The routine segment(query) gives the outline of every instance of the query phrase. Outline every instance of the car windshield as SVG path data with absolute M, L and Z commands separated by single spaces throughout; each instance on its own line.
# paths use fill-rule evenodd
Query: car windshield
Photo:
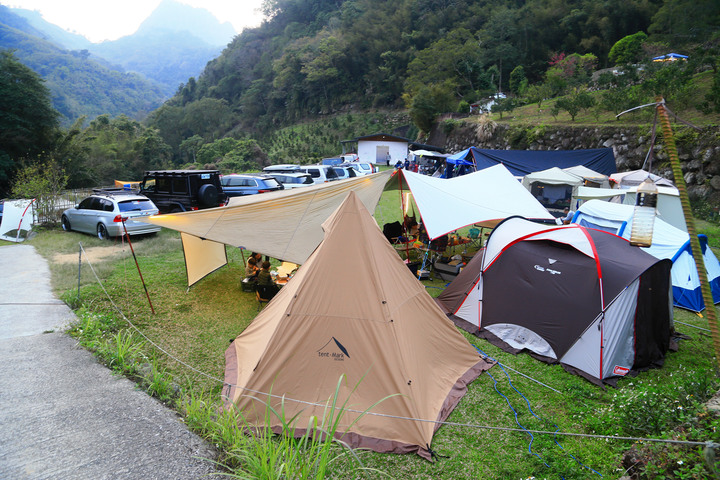
M 149 200 L 147 199 L 137 199 L 135 200 L 127 200 L 118 202 L 120 212 L 153 210 L 157 207 Z
M 274 178 L 267 178 L 266 177 L 265 182 L 268 187 L 275 188 L 280 187 L 280 185 L 278 181 Z

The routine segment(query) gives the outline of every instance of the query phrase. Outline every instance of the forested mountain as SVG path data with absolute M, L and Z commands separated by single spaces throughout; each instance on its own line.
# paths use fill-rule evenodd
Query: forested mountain
M 123 114 L 133 117 L 142 117 L 159 106 L 164 98 L 161 88 L 135 73 L 125 73 L 105 66 L 92 59 L 87 50 L 68 51 L 40 37 L 38 30 L 28 24 L 27 20 L 14 14 L 7 8 L 0 4 L 0 49 L 13 50 L 17 58 L 40 75 L 51 92 L 53 107 L 63 115 L 62 123 L 67 125 L 84 115 L 92 118 L 104 114 L 116 115 Z
M 410 107 L 452 111 L 463 101 L 470 103 L 496 91 L 509 91 L 513 79 L 511 73 L 520 67 L 525 86 L 545 83 L 554 88 L 547 74 L 551 68 L 589 76 L 595 69 L 613 65 L 608 53 L 616 42 L 626 36 L 641 32 L 648 34 L 646 56 L 659 52 L 689 53 L 719 31 L 720 3 L 715 0 L 559 0 L 396 0 L 269 0 L 265 3 L 266 21 L 261 27 L 240 33 L 222 54 L 210 63 L 196 82 L 193 78 L 153 116 L 160 130 L 180 135 L 179 140 L 197 134 L 209 141 L 230 131 L 261 132 L 271 127 L 296 122 L 302 118 L 341 111 L 347 108 Z M 196 110 L 200 103 L 217 105 L 218 110 L 197 130 L 184 123 L 188 112 Z M 545 95 L 558 95 L 558 89 Z

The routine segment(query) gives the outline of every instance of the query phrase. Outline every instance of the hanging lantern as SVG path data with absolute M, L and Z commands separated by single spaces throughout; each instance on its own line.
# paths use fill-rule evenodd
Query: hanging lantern
M 638 186 L 636 196 L 636 202 L 634 211 L 630 242 L 631 245 L 641 247 L 647 247 L 651 246 L 652 242 L 654 223 L 656 212 L 658 189 L 651 179 L 647 178 Z

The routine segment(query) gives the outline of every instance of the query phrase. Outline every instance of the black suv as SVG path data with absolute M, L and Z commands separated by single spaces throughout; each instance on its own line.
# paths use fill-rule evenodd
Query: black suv
M 216 170 L 162 170 L 158 171 L 146 171 L 140 189 L 140 193 L 151 199 L 162 213 L 171 213 L 217 207 L 225 204 L 227 198 L 223 191 L 220 181 L 221 173 Z

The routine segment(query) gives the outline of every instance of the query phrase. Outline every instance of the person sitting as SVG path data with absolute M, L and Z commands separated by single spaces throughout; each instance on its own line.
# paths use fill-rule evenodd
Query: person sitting
M 258 285 L 276 285 L 269 270 L 270 268 L 270 261 L 264 261 L 260 270 L 257 276 L 257 281 Z
M 265 260 L 262 264 L 262 268 L 258 274 L 257 281 L 257 286 L 260 287 L 260 286 L 269 287 L 265 293 L 265 298 L 269 300 L 273 298 L 275 294 L 279 291 L 279 288 L 275 282 L 269 270 L 270 268 L 270 262 Z
M 245 278 L 249 281 L 256 281 L 258 275 L 260 270 L 257 265 L 257 261 L 255 257 L 251 256 L 247 261 L 247 265 L 245 271 Z
M 569 207 L 565 207 L 563 211 L 562 224 L 566 225 L 570 224 L 572 220 L 575 213 L 575 212 L 569 209 Z

